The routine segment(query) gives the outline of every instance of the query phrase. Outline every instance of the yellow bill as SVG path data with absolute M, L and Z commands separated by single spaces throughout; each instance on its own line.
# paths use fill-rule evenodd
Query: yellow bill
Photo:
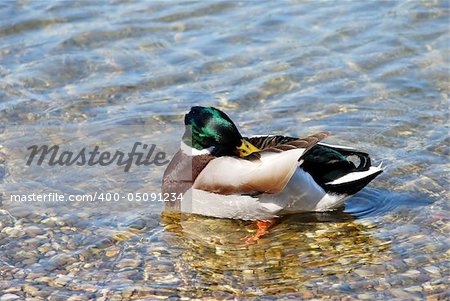
M 235 148 L 237 149 L 237 154 L 241 157 L 245 157 L 255 152 L 259 152 L 261 150 L 259 149 L 246 140 L 245 139 L 241 139 L 242 143 L 239 147 Z

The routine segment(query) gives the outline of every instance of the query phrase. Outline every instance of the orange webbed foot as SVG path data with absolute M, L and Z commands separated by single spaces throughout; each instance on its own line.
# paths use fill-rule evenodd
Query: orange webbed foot
M 276 220 L 275 218 L 272 219 L 268 221 L 256 221 L 257 231 L 255 234 L 246 236 L 240 240 L 243 241 L 244 245 L 248 245 L 256 243 L 260 237 L 268 233 L 269 232 L 268 230 L 271 226 L 275 224 Z

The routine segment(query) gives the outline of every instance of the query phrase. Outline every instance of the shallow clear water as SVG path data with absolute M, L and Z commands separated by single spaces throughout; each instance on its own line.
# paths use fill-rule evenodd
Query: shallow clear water
M 449 88 L 449 1 L 317 2 L 142 2 L 134 1 L 103 3 L 20 1 L 0 3 L 0 174 L 3 199 L 0 224 L 0 289 L 6 298 L 33 298 L 60 300 L 89 298 L 138 299 L 170 296 L 174 299 L 209 297 L 215 299 L 239 297 L 326 299 L 446 299 L 449 286 L 448 102 Z M 176 151 L 182 128 L 183 116 L 192 105 L 212 105 L 226 111 L 237 123 L 244 134 L 278 133 L 300 136 L 324 130 L 334 133 L 327 141 L 368 150 L 376 161 L 383 161 L 388 169 L 365 189 L 345 203 L 345 207 L 334 212 L 286 217 L 255 245 L 243 246 L 240 239 L 256 230 L 251 223 L 194 216 L 161 216 L 161 202 L 68 202 L 62 203 L 10 202 L 10 193 L 158 192 L 164 166 L 141 167 L 125 173 L 116 166 L 98 167 L 28 168 L 24 163 L 27 146 L 46 142 L 76 148 L 83 144 L 129 149 L 134 141 L 144 141 L 171 155 Z

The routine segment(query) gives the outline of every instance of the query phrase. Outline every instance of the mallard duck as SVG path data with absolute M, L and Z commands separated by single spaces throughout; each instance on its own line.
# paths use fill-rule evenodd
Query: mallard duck
M 328 211 L 342 206 L 345 200 L 363 188 L 383 171 L 382 166 L 372 166 L 370 157 L 367 153 L 348 147 L 326 144 L 320 141 L 328 136 L 328 132 L 320 132 L 304 138 L 299 138 L 277 135 L 270 135 L 243 137 L 232 120 L 223 112 L 213 107 L 194 106 L 185 117 L 186 130 L 182 138 L 180 150 L 175 154 L 164 173 L 162 187 L 162 193 L 174 193 L 183 195 L 182 200 L 177 202 L 166 202 L 166 209 L 215 217 L 259 221 L 258 228 L 263 228 L 269 225 L 264 223 L 282 215 L 304 212 Z

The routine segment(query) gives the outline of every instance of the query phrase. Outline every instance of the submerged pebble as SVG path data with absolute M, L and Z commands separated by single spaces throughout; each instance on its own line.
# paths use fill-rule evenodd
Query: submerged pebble
M 19 296 L 15 294 L 7 293 L 0 297 L 0 300 L 5 301 L 13 300 L 17 300 L 21 298 Z
M 45 232 L 44 230 L 36 226 L 29 226 L 25 228 L 24 229 L 25 232 L 29 237 L 33 237 L 44 234 Z

